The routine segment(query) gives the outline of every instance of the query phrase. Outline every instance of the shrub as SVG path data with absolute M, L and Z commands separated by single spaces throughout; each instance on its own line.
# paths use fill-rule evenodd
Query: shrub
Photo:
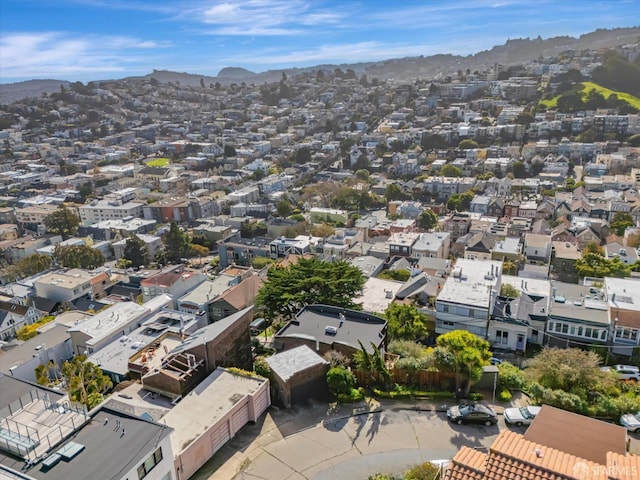
M 502 402 L 508 402 L 511 400 L 512 396 L 511 392 L 507 389 L 503 389 L 499 394 L 499 400 Z
M 347 367 L 349 363 L 349 359 L 341 352 L 334 350 L 329 350 L 324 354 L 323 358 L 329 362 L 330 368 L 337 367 Z
M 508 362 L 504 362 L 498 366 L 499 371 L 498 375 L 499 385 L 502 389 L 517 390 L 522 390 L 527 388 L 528 382 L 524 372 L 514 365 Z
M 389 353 L 396 354 L 403 358 L 421 358 L 427 354 L 427 349 L 422 345 L 414 341 L 408 340 L 394 340 L 389 343 L 388 349 Z
M 267 379 L 271 378 L 271 369 L 264 357 L 257 357 L 254 362 L 254 369 L 255 373 Z
M 330 391 L 340 400 L 339 395 L 351 395 L 356 383 L 355 375 L 350 371 L 343 367 L 334 367 L 329 369 L 326 375 L 327 383 Z
M 440 472 L 440 468 L 430 462 L 425 462 L 414 467 L 405 473 L 405 480 L 432 480 L 439 477 Z
M 337 400 L 341 403 L 348 403 L 357 402 L 364 399 L 364 388 L 351 388 L 348 393 L 340 393 L 336 395 Z

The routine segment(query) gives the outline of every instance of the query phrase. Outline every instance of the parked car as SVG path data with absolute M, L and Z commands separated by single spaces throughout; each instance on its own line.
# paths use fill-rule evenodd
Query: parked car
M 495 357 L 491 357 L 490 360 L 489 359 L 491 365 L 495 365 L 496 366 L 502 364 L 504 360 L 501 358 L 497 357 L 493 356 Z
M 621 416 L 620 420 L 620 424 L 627 429 L 627 431 L 635 433 L 640 433 L 640 411 L 635 413 L 628 413 Z
M 601 370 L 608 371 L 614 370 L 619 376 L 621 380 L 628 381 L 640 381 L 640 370 L 637 366 L 616 364 L 612 367 L 601 367 Z
M 508 424 L 519 426 L 527 425 L 531 424 L 539 412 L 541 408 L 540 406 L 525 406 L 527 407 L 513 408 L 509 408 L 505 409 L 504 414 L 505 422 Z
M 447 411 L 447 419 L 458 424 L 473 423 L 480 423 L 488 426 L 496 424 L 498 420 L 496 412 L 491 407 L 477 403 L 471 404 L 450 407 Z

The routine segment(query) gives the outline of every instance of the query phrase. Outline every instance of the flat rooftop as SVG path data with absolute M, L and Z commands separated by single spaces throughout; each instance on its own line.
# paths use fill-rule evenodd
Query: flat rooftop
M 186 396 L 171 410 L 162 418 L 163 423 L 175 429 L 171 437 L 171 442 L 174 455 L 178 455 L 203 433 L 203 426 L 215 424 L 248 395 L 253 394 L 268 380 L 256 377 L 247 377 L 233 374 L 219 367 Z
M 497 285 L 498 277 L 497 273 L 501 272 L 502 268 L 502 262 L 485 260 L 458 259 L 451 274 L 447 279 L 438 297 L 438 301 L 473 306 L 487 309 L 490 299 L 490 293 L 495 294 L 498 289 Z
M 278 375 L 282 380 L 287 381 L 297 373 L 302 372 L 314 366 L 322 364 L 328 364 L 328 362 L 305 345 L 297 347 L 266 358 L 266 360 L 272 371 Z
M 386 326 L 386 320 L 373 314 L 322 305 L 310 305 L 302 309 L 293 321 L 291 321 L 276 334 L 276 338 L 281 337 L 292 337 L 303 338 L 328 344 L 341 343 L 356 349 L 360 348 L 358 341 L 359 339 L 367 350 L 371 350 L 371 343 L 379 345 L 384 336 L 383 332 Z M 327 332 L 326 327 L 332 327 L 336 328 L 336 333 Z M 340 312 L 344 312 L 345 318 L 340 326 Z
M 609 320 L 608 305 L 604 298 L 603 293 L 591 293 L 588 286 L 579 285 L 561 282 L 552 282 L 552 297 L 550 307 L 550 317 L 560 317 L 572 321 L 584 321 L 604 325 L 609 325 Z
M 120 329 L 124 326 L 137 319 L 148 312 L 147 308 L 134 302 L 122 302 L 116 304 L 101 312 L 79 323 L 68 331 L 80 331 L 94 339 L 103 338 Z
M 362 295 L 354 299 L 354 303 L 362 305 L 364 311 L 376 313 L 384 313 L 389 306 L 393 301 L 397 293 L 402 287 L 404 283 L 396 281 L 383 279 L 374 277 L 370 277 L 365 282 Z

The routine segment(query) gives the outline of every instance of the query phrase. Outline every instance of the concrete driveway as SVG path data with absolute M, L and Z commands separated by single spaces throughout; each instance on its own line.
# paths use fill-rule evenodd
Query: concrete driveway
M 423 401 L 386 401 L 381 403 L 370 400 L 354 406 L 344 405 L 338 407 L 316 402 L 286 410 L 279 410 L 273 407 L 256 423 L 247 425 L 191 478 L 197 480 L 259 479 L 264 480 L 324 480 L 343 479 L 364 480 L 376 473 L 401 474 L 414 465 L 436 459 L 451 459 L 463 445 L 480 449 L 488 448 L 502 429 L 507 428 L 501 414 L 497 426 L 456 425 L 447 422 L 445 413 L 435 411 L 437 406 Z M 640 435 L 632 434 L 630 451 L 636 454 L 640 454 Z M 524 433 L 527 427 L 509 427 L 516 432 Z M 502 407 L 497 407 L 498 413 L 502 413 Z
M 270 411 L 260 422 L 246 427 L 208 462 L 193 478 L 199 480 L 210 479 L 261 479 L 286 480 L 309 479 L 318 480 L 341 479 L 364 479 L 376 473 L 400 473 L 417 464 L 430 460 L 452 458 L 462 445 L 481 448 L 490 446 L 499 432 L 499 427 L 449 425 L 444 413 L 418 410 L 425 407 L 413 404 L 366 405 L 354 408 L 342 407 L 334 411 L 325 404 L 315 403 L 285 411 Z

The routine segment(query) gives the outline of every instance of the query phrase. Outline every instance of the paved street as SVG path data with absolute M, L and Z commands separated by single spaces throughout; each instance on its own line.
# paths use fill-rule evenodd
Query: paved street
M 463 445 L 478 448 L 487 448 L 492 444 L 500 430 L 506 428 L 502 415 L 497 426 L 453 425 L 448 422 L 444 413 L 434 411 L 434 405 L 419 401 L 372 403 L 332 408 L 326 404 L 314 403 L 288 410 L 271 409 L 259 422 L 247 426 L 209 461 L 193 478 L 199 480 L 259 479 L 264 480 L 303 480 L 365 479 L 374 473 L 401 473 L 416 464 L 435 459 L 451 459 Z M 631 452 L 640 454 L 640 442 L 637 435 L 632 435 Z M 525 428 L 511 428 L 524 434 Z

